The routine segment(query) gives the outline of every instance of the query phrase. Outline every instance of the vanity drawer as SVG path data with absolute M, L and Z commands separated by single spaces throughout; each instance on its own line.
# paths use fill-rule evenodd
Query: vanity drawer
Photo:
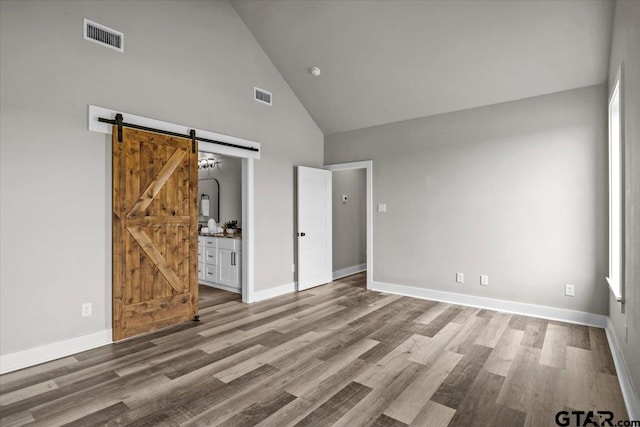
M 205 277 L 205 271 L 204 264 L 201 262 L 199 262 L 198 265 L 198 278 L 199 280 L 203 280 Z
M 204 251 L 204 263 L 208 265 L 217 265 L 217 249 L 215 248 L 205 248 Z
M 204 237 L 200 236 L 198 236 L 198 243 L 199 245 L 203 245 L 204 243 Z
M 215 248 L 216 246 L 216 241 L 217 239 L 213 237 L 204 237 L 204 247 L 207 248 Z
M 217 282 L 217 268 L 215 265 L 211 265 L 205 264 L 204 267 L 204 280 L 210 282 Z
M 218 241 L 218 249 L 236 250 L 236 251 L 241 249 L 241 240 L 232 238 L 219 238 Z
M 202 245 L 198 245 L 198 261 L 199 263 L 203 263 L 204 261 L 204 246 Z

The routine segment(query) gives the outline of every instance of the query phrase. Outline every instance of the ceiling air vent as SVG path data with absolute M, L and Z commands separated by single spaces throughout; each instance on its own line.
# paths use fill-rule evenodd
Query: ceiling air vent
M 124 51 L 123 42 L 124 44 L 123 35 L 122 33 L 84 18 L 84 39 L 122 52 Z
M 254 98 L 255 100 L 266 104 L 271 106 L 272 104 L 272 95 L 271 93 L 261 89 L 254 87 Z

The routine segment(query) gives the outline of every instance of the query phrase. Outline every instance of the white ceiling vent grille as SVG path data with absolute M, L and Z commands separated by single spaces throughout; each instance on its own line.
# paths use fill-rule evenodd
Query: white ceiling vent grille
M 87 19 L 84 19 L 84 39 L 113 49 L 124 53 L 124 34 L 100 24 L 91 21 Z
M 255 87 L 254 88 L 254 99 L 257 101 L 271 106 L 272 104 L 272 95 L 271 93 L 259 88 Z

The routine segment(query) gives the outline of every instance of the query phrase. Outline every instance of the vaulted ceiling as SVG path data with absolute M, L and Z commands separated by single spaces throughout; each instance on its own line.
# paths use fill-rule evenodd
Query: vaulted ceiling
M 606 82 L 614 1 L 610 0 L 497 1 L 489 0 L 454 1 L 354 0 L 232 0 L 232 5 L 323 132 L 328 134 L 529 97 Z M 323 73 L 315 79 L 309 72 L 311 66 L 319 66 Z

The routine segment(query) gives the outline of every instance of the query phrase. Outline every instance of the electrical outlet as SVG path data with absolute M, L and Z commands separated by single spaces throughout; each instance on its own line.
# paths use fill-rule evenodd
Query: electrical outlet
M 386 204 L 378 204 L 378 212 L 386 212 L 387 206 Z
M 481 275 L 480 278 L 480 285 L 487 286 L 488 286 L 489 282 L 488 276 L 486 275 Z
M 575 296 L 575 292 L 574 285 L 570 284 L 565 284 L 565 295 L 567 296 L 571 296 L 571 297 Z
M 459 283 L 464 283 L 464 273 L 456 273 L 456 282 Z
M 92 304 L 90 303 L 85 303 L 83 304 L 82 305 L 82 317 L 87 317 L 92 315 Z

